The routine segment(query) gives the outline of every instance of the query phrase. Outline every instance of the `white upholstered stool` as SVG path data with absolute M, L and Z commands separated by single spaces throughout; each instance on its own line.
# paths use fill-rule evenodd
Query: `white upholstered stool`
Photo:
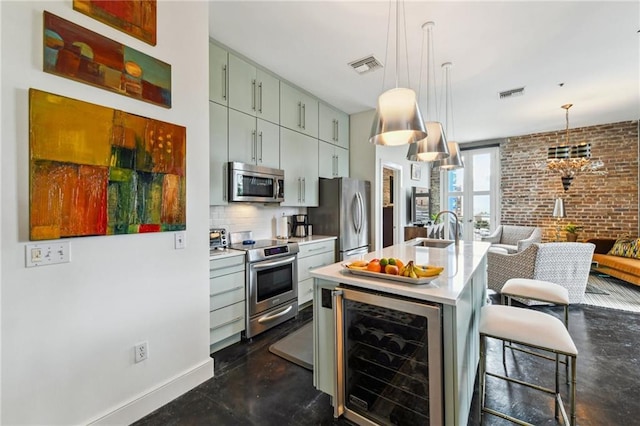
M 487 375 L 522 385 L 548 393 L 553 394 L 555 399 L 555 417 L 558 418 L 558 411 L 561 411 L 565 424 L 575 425 L 576 417 L 575 397 L 576 393 L 576 369 L 577 349 L 562 321 L 551 315 L 530 309 L 500 305 L 488 305 L 481 309 L 479 330 L 480 336 L 480 416 L 484 413 L 488 413 L 522 425 L 530 424 L 513 417 L 489 408 L 485 407 L 485 381 Z M 556 354 L 555 363 L 555 390 L 486 371 L 486 337 L 512 342 Z M 566 355 L 571 361 L 571 379 L 569 387 L 570 403 L 570 423 L 559 390 L 559 372 L 557 355 Z
M 568 290 L 560 285 L 547 281 L 522 278 L 512 278 L 505 283 L 501 291 L 501 296 L 503 304 L 511 305 L 511 299 L 514 298 L 530 299 L 562 306 L 564 307 L 564 323 L 568 331 L 569 326 L 568 322 L 569 318 L 568 314 L 569 298 Z M 568 359 L 565 358 L 564 362 L 566 369 L 567 382 L 569 379 L 569 375 L 568 370 L 569 366 Z M 519 349 L 508 345 L 507 346 L 513 349 Z M 503 357 L 505 346 L 503 343 Z

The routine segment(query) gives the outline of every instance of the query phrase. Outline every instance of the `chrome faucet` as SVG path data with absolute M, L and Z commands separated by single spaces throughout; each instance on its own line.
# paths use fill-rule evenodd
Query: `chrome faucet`
M 448 213 L 452 215 L 455 219 L 455 245 L 459 247 L 459 224 L 458 217 L 455 212 L 448 210 L 444 210 L 439 212 L 436 216 L 434 220 L 434 224 L 438 222 L 439 217 L 444 213 Z

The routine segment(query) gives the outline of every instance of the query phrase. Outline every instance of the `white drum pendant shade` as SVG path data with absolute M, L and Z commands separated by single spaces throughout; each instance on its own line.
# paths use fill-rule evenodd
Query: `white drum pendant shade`
M 432 162 L 447 159 L 450 155 L 445 134 L 441 122 L 426 122 L 426 126 L 428 135 L 425 139 L 420 140 L 414 144 L 410 145 L 407 155 L 407 160 L 412 161 Z
M 394 146 L 406 144 L 411 144 L 427 137 L 428 133 L 422 118 L 417 102 L 414 90 L 403 88 L 393 88 L 379 95 L 376 113 L 369 142 L 374 144 Z

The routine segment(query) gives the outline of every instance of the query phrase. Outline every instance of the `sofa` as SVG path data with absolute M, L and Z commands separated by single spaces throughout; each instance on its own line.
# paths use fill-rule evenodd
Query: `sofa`
M 500 293 L 506 281 L 512 278 L 525 278 L 552 282 L 567 288 L 570 303 L 582 303 L 589 275 L 595 244 L 566 242 L 555 243 L 534 243 L 521 252 L 511 254 L 488 251 L 487 256 L 487 288 Z M 545 303 L 538 301 L 517 299 L 516 300 L 528 305 Z
M 640 258 L 618 256 L 620 255 L 609 254 L 614 246 L 617 240 L 612 238 L 596 238 L 586 241 L 595 244 L 595 251 L 593 257 L 593 261 L 597 263 L 591 268 L 596 271 L 625 281 L 636 285 L 640 285 Z
M 487 236 L 481 237 L 481 241 L 492 243 L 492 247 L 504 249 L 509 253 L 515 253 L 520 252 L 535 243 L 541 243 L 542 232 L 540 228 L 535 227 L 508 225 L 499 225 L 493 233 Z

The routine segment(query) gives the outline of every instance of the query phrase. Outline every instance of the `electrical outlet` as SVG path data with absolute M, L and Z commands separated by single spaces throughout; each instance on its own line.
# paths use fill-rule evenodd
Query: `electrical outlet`
M 25 257 L 26 267 L 31 267 L 70 262 L 70 243 L 67 241 L 58 241 L 60 242 L 49 243 L 27 244 L 25 247 Z
M 148 357 L 148 342 L 145 341 L 136 345 L 135 345 L 134 349 L 135 353 L 135 362 L 138 363 L 143 361 L 147 359 Z
M 174 242 L 175 246 L 175 249 L 184 249 L 186 246 L 186 234 L 184 231 L 180 231 L 175 233 L 175 238 Z

